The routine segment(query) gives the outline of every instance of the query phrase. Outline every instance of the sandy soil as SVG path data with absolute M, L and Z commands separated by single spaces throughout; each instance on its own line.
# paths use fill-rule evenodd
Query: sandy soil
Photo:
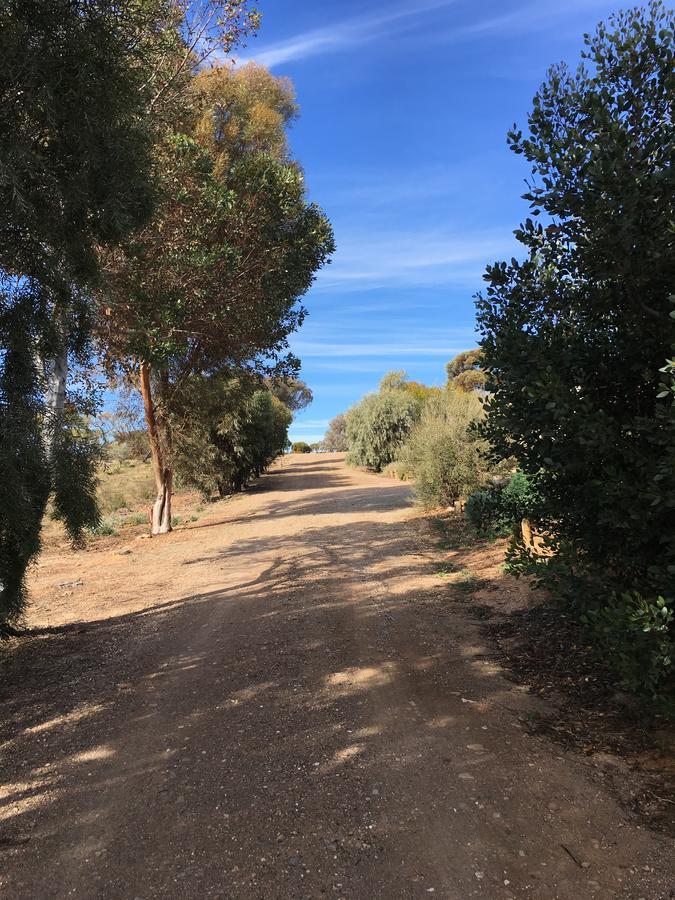
M 251 493 L 214 508 L 213 516 L 164 538 L 105 544 L 88 552 L 45 555 L 33 578 L 35 634 L 4 647 L 0 734 L 3 755 L 0 800 L 0 892 L 3 897 L 162 898 L 470 898 L 669 898 L 675 881 L 672 842 L 632 821 L 592 765 L 523 727 L 543 703 L 506 679 L 486 654 L 478 620 L 472 618 L 460 584 L 445 576 L 448 559 L 488 581 L 499 574 L 479 559 L 439 553 L 428 524 L 413 511 L 405 484 L 347 469 L 339 455 L 288 458 Z

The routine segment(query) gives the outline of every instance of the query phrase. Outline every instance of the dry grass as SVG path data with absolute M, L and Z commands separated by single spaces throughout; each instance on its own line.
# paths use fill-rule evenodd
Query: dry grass
M 98 495 L 102 515 L 106 516 L 111 514 L 135 510 L 141 506 L 147 507 L 154 496 L 155 491 L 151 463 L 129 460 L 128 461 L 110 462 L 105 464 L 101 473 Z
M 147 530 L 149 509 L 155 494 L 154 479 L 150 462 L 131 460 L 110 460 L 101 467 L 98 495 L 102 519 L 100 527 L 88 536 L 88 541 L 97 541 L 113 535 L 142 533 Z M 177 489 L 173 498 L 174 526 L 195 521 L 207 510 L 204 501 L 195 491 Z M 53 520 L 48 510 L 43 527 L 43 542 L 45 546 L 56 546 L 68 541 L 62 524 Z

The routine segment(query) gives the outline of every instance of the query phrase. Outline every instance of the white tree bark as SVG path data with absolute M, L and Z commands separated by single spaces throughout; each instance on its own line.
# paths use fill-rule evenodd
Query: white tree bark
M 67 340 L 64 333 L 66 329 L 59 329 L 61 333 L 61 349 L 53 359 L 47 361 L 45 367 L 46 388 L 45 401 L 45 418 L 43 434 L 44 445 L 48 461 L 52 461 L 54 449 L 54 441 L 63 416 L 65 404 L 66 387 L 68 372 L 68 363 Z

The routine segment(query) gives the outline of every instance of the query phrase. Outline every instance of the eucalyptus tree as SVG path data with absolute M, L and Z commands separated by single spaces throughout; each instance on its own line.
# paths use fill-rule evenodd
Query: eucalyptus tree
M 155 203 L 151 171 L 153 147 L 166 122 L 184 102 L 185 93 L 198 63 L 217 51 L 226 51 L 257 27 L 257 14 L 245 0 L 206 0 L 196 5 L 183 0 L 137 0 L 124 4 L 108 0 L 4 0 L 0 12 L 0 372 L 0 623 L 16 618 L 24 607 L 24 570 L 39 548 L 40 524 L 47 496 L 54 489 L 56 514 L 62 514 L 73 537 L 98 515 L 93 497 L 95 469 L 91 443 L 73 416 L 79 400 L 91 403 L 91 393 L 66 388 L 70 362 L 80 376 L 87 366 L 96 290 L 101 287 L 100 249 L 112 247 L 147 220 Z
M 298 301 L 309 288 L 318 269 L 325 263 L 333 249 L 332 229 L 322 212 L 306 200 L 303 173 L 288 157 L 284 128 L 296 111 L 288 85 L 257 66 L 238 71 L 215 67 L 200 74 L 194 81 L 190 112 L 174 125 L 159 148 L 156 163 L 161 195 L 153 220 L 109 257 L 107 265 L 112 294 L 100 329 L 112 363 L 126 369 L 128 376 L 137 379 L 142 394 L 157 490 L 152 512 L 152 533 L 170 531 L 175 442 L 180 436 L 172 424 L 172 415 L 181 408 L 181 395 L 191 378 L 215 377 L 250 370 L 276 379 L 294 374 L 298 363 L 288 352 L 287 335 L 300 325 L 306 313 Z M 241 97 L 252 90 L 248 103 Z

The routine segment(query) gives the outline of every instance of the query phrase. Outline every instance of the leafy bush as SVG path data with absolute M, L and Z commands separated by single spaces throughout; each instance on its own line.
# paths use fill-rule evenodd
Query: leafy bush
M 86 531 L 93 536 L 99 537 L 102 536 L 116 536 L 118 533 L 114 517 L 110 516 L 111 517 L 103 517 L 97 525 L 87 526 Z
M 392 388 L 383 390 L 379 393 L 367 395 L 360 403 L 350 409 L 346 415 L 347 421 L 346 433 L 349 450 L 347 461 L 353 465 L 366 467 L 378 472 L 396 458 L 413 426 L 418 409 L 418 400 L 407 391 Z
M 216 490 L 221 496 L 242 490 L 252 479 L 261 475 L 275 458 L 282 453 L 287 444 L 291 415 L 287 407 L 265 388 L 257 388 L 254 382 L 233 378 L 214 377 L 191 380 L 187 397 L 189 403 L 177 419 L 176 430 L 180 427 L 180 441 L 175 453 L 176 471 L 182 483 L 197 488 L 207 500 Z
M 540 499 L 531 479 L 521 472 L 516 472 L 505 485 L 495 485 L 487 489 L 476 492 L 468 498 L 465 509 L 467 519 L 479 534 L 505 535 L 518 529 L 523 519 L 536 519 L 538 506 Z
M 401 450 L 397 464 L 397 472 L 413 481 L 419 501 L 426 507 L 450 506 L 484 484 L 487 478 L 487 467 L 483 454 L 484 442 L 471 427 L 482 415 L 482 405 L 475 395 L 451 389 L 429 399 L 423 408 L 419 422 L 414 426 L 407 441 Z
M 503 535 L 507 533 L 502 520 L 501 497 L 501 489 L 496 486 L 473 492 L 468 498 L 465 507 L 465 513 L 468 523 L 481 535 Z
M 487 291 L 476 301 L 489 396 L 484 433 L 497 457 L 515 456 L 520 469 L 535 479 L 541 495 L 539 524 L 551 537 L 556 556 L 540 570 L 572 602 L 599 597 L 671 597 L 675 575 L 675 414 L 662 370 L 675 342 L 671 300 L 675 276 L 675 180 L 672 114 L 675 12 L 656 2 L 618 14 L 585 38 L 584 65 L 570 71 L 565 65 L 553 67 L 534 101 L 526 135 L 514 128 L 509 137 L 513 150 L 531 162 L 532 187 L 527 195 L 534 218 L 541 214 L 544 224 L 528 219 L 516 234 L 528 254 L 524 261 L 499 262 L 486 271 Z M 651 664 L 635 643 L 632 613 L 622 600 L 615 629 L 624 628 L 626 653 L 634 645 L 637 668 Z
M 312 452 L 312 448 L 307 442 L 301 441 L 297 441 L 292 444 L 291 449 L 293 453 L 299 453 L 303 454 Z
M 635 592 L 626 592 L 620 595 L 614 595 L 610 603 L 586 611 L 582 616 L 582 620 L 592 632 L 599 647 L 611 661 L 627 689 L 648 693 L 657 698 L 666 694 L 665 687 L 670 683 L 672 688 L 675 672 L 675 600 L 662 597 L 648 599 Z

